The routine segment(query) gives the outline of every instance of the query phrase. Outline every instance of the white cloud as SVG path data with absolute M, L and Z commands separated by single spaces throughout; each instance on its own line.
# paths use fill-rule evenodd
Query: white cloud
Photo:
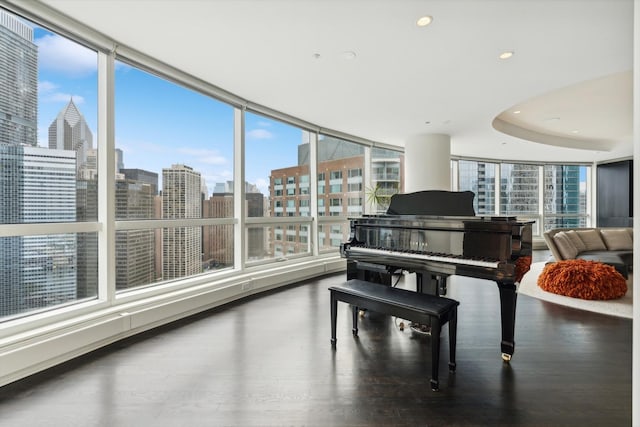
M 44 102 L 62 102 L 67 103 L 72 97 L 74 102 L 77 106 L 85 103 L 84 97 L 79 95 L 75 95 L 66 93 L 57 92 L 46 96 L 42 96 L 40 99 Z
M 76 105 L 84 104 L 85 98 L 80 95 L 61 92 L 56 91 L 59 86 L 53 82 L 47 81 L 38 81 L 39 100 L 42 102 L 63 103 L 67 103 L 72 98 Z
M 43 69 L 61 72 L 73 76 L 81 76 L 89 74 L 97 70 L 97 56 L 95 52 L 78 44 L 60 36 L 53 34 L 47 34 L 35 41 L 39 48 L 38 53 L 38 60 L 39 64 Z
M 165 146 L 151 142 L 142 140 L 127 140 L 125 141 L 116 139 L 116 147 L 122 150 L 125 157 L 125 164 L 126 162 L 126 154 L 134 155 L 138 155 L 144 159 L 149 153 L 153 153 L 166 154 L 167 150 Z
M 208 157 L 199 158 L 200 162 L 211 165 L 222 165 L 227 164 L 227 161 L 225 157 L 221 156 L 206 156 Z
M 211 165 L 223 165 L 228 163 L 226 158 L 218 153 L 216 150 L 198 149 L 185 148 L 181 148 L 177 150 L 179 153 L 194 157 L 197 162 L 206 164 Z
M 54 91 L 60 86 L 50 81 L 39 81 L 38 84 L 38 89 L 39 93 L 49 93 Z
M 249 139 L 271 139 L 274 137 L 273 133 L 269 132 L 268 130 L 262 129 L 254 129 L 252 130 L 251 130 L 246 133 L 246 137 Z

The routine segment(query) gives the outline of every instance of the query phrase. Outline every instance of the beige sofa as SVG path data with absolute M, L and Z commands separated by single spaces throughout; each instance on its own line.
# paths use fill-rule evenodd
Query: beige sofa
M 624 228 L 618 227 L 594 228 L 554 229 L 547 231 L 543 234 L 546 243 L 555 261 L 570 259 L 581 259 L 597 261 L 614 266 L 626 278 L 633 267 L 633 229 L 629 227 Z

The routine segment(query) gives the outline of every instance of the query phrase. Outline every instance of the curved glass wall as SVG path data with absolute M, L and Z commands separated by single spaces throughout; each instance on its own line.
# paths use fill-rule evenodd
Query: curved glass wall
M 102 46 L 93 50 L 6 11 L 0 11 L 0 48 L 5 60 L 0 67 L 0 156 L 0 190 L 5 202 L 0 209 L 0 255 L 4 260 L 0 267 L 0 322 L 46 311 L 68 314 L 76 303 L 91 301 L 103 307 L 162 292 L 218 282 L 220 277 L 243 274 L 249 267 L 272 268 L 280 261 L 314 260 L 316 255 L 337 255 L 338 246 L 348 238 L 348 217 L 385 212 L 389 196 L 403 190 L 404 161 L 402 152 L 320 133 L 317 128 L 265 109 L 253 109 L 244 102 L 143 56 L 133 60 L 124 47 L 122 55 Z M 502 164 L 459 160 L 458 188 L 475 190 L 478 214 L 507 214 L 536 220 L 540 230 L 556 226 L 582 224 L 588 220 L 588 166 Z M 108 90 L 98 95 L 98 87 L 105 81 L 112 86 L 113 101 Z M 113 121 L 114 130 L 98 129 L 98 124 Z M 241 291 L 252 289 L 251 278 L 240 286 Z M 378 197 L 370 204 L 373 191 Z
M 116 233 L 116 289 L 121 290 L 193 276 L 206 272 L 234 266 L 233 241 L 234 195 L 233 183 L 234 113 L 231 106 L 118 60 L 115 65 L 115 217 L 118 229 Z M 194 220 L 201 221 L 196 226 Z
M 98 173 L 96 161 L 99 152 L 94 139 L 97 123 L 97 52 L 71 40 L 0 9 L 0 141 L 0 227 L 1 231 L 0 246 L 0 318 L 12 318 L 97 297 L 97 218 L 98 204 L 97 183 Z
M 451 168 L 456 175 L 453 181 L 458 183 L 457 190 L 469 190 L 475 192 L 474 207 L 477 215 L 507 215 L 516 216 L 520 219 L 536 221 L 533 228 L 534 235 L 541 236 L 544 231 L 555 228 L 587 227 L 590 223 L 589 209 L 590 201 L 590 166 L 584 165 L 501 163 L 460 159 L 453 162 L 457 167 Z

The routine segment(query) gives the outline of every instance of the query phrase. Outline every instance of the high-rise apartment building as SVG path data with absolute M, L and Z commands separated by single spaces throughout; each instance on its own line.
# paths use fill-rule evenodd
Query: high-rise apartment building
M 203 260 L 207 268 L 221 268 L 233 266 L 233 258 L 234 238 L 232 225 L 203 226 Z M 230 218 L 234 216 L 234 205 L 233 180 L 221 183 L 216 183 L 213 194 L 203 201 L 203 218 Z M 265 240 L 264 227 L 248 227 L 246 233 L 248 260 L 259 259 L 265 257 L 267 246 Z M 256 185 L 245 182 L 245 212 L 247 217 L 264 217 L 264 197 Z
M 378 195 L 389 196 L 402 191 L 404 184 L 402 170 L 404 166 L 404 160 L 401 154 L 390 150 L 371 148 L 371 171 L 365 171 L 365 151 L 364 146 L 324 135 L 318 143 L 318 199 L 318 216 L 336 216 L 353 217 L 362 215 L 367 201 L 367 190 L 365 186 L 368 178 L 371 188 L 379 187 Z M 273 216 L 310 216 L 310 179 L 308 166 L 310 149 L 308 142 L 298 145 L 298 165 L 271 171 L 270 194 L 270 210 Z M 275 257 L 307 252 L 309 245 L 309 234 L 307 225 L 291 226 L 275 226 L 269 240 Z M 345 238 L 343 228 L 339 225 L 325 226 L 320 224 L 318 236 L 320 247 L 338 246 Z M 371 206 L 372 212 L 386 211 L 386 206 Z
M 15 145 L 37 145 L 37 98 L 38 58 L 37 47 L 33 41 L 33 28 L 0 9 L 0 143 Z
M 156 280 L 155 261 L 155 230 L 139 229 L 141 230 L 117 230 L 116 235 L 116 289 L 123 289 L 152 283 Z M 116 180 L 116 214 L 119 219 L 146 219 L 154 217 L 154 195 L 151 185 L 122 178 Z
M 234 256 L 233 251 L 234 225 L 212 225 L 203 227 L 203 261 L 207 269 L 212 269 L 233 266 Z M 234 202 L 233 193 L 213 193 L 208 199 L 203 200 L 202 211 L 203 218 L 228 218 L 233 217 Z
M 186 165 L 175 164 L 170 168 L 163 168 L 162 183 L 162 219 L 190 219 L 201 218 L 202 210 L 201 185 L 201 174 Z M 196 274 L 202 272 L 202 236 L 201 227 L 174 227 L 163 229 L 163 279 L 168 280 Z
M 162 230 L 123 230 L 116 233 L 116 289 L 122 289 L 152 283 L 162 277 Z M 124 168 L 123 152 L 116 148 L 116 161 L 118 169 L 116 184 L 116 218 L 121 219 L 149 219 L 162 217 L 161 206 L 161 200 L 158 195 L 158 173 L 136 168 Z

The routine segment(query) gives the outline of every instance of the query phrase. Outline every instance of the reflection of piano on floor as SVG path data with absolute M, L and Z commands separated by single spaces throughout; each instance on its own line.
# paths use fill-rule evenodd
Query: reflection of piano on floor
M 392 274 L 400 269 L 416 273 L 418 292 L 445 293 L 446 279 L 449 275 L 460 275 L 496 281 L 500 292 L 502 331 L 501 349 L 503 360 L 509 361 L 514 351 L 514 335 L 516 300 L 516 285 L 528 269 L 531 261 L 532 235 L 531 222 L 517 221 L 515 217 L 487 217 L 475 216 L 472 192 L 423 191 L 414 193 L 393 195 L 386 215 L 365 215 L 360 218 L 351 219 L 351 232 L 349 241 L 341 245 L 341 255 L 347 259 L 347 279 L 359 279 L 390 284 Z

